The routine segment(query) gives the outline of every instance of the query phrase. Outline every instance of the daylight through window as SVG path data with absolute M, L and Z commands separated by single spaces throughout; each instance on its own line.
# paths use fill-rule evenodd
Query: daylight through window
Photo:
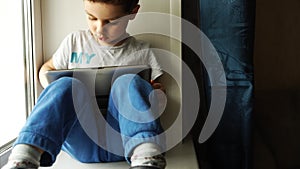
M 0 88 L 1 97 L 0 106 L 0 147 L 17 137 L 19 131 L 24 124 L 26 117 L 26 108 L 25 85 L 25 66 L 24 62 L 25 58 L 24 53 L 23 25 L 22 1 L 16 0 L 2 0 L 0 7 L 0 20 L 1 24 L 0 31 L 0 48 L 1 52 L 0 71 L 0 75 L 1 79 Z

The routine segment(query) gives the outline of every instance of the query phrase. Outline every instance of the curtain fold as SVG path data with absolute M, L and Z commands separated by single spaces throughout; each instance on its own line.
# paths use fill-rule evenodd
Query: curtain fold
M 207 141 L 206 145 L 208 156 L 208 162 L 213 169 L 248 169 L 252 168 L 252 142 L 252 122 L 253 100 L 253 55 L 254 33 L 255 11 L 255 1 L 249 0 L 221 0 L 217 1 L 209 0 L 200 0 L 200 27 L 203 32 L 209 39 L 215 48 L 222 62 L 225 71 L 227 84 L 227 93 L 225 109 L 221 120 L 217 128 L 211 138 Z M 211 84 L 209 82 L 209 78 L 206 74 L 204 79 L 207 103 L 210 103 Z

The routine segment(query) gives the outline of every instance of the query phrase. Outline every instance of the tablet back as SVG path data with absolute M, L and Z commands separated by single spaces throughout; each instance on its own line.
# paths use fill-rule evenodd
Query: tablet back
M 62 70 L 56 70 L 46 71 L 45 74 L 48 84 L 49 84 L 58 79 L 65 76 L 69 77 L 73 77 L 80 80 L 87 85 L 87 87 L 91 89 L 91 90 L 96 92 L 94 93 L 96 97 L 106 97 L 109 95 L 111 86 L 116 78 L 122 75 L 127 74 L 137 74 L 147 81 L 150 81 L 151 75 L 151 68 L 147 65 L 134 65 L 132 66 L 114 66 L 110 67 L 88 68 L 82 68 Z

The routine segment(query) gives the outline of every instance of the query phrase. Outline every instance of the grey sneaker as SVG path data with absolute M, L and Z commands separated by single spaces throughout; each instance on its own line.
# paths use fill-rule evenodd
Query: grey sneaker
M 166 165 L 166 161 L 163 155 L 155 155 L 157 156 L 149 157 L 145 157 L 143 161 L 145 161 L 142 164 L 130 167 L 129 169 L 165 169 Z

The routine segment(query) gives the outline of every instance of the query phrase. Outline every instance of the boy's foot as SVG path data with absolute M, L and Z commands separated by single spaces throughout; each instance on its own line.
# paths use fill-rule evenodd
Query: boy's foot
M 129 169 L 165 169 L 166 165 L 166 161 L 164 157 L 161 153 L 160 148 L 157 144 L 151 143 L 144 143 L 139 145 L 134 149 L 133 154 L 130 159 L 131 161 L 131 168 Z
M 23 160 L 25 161 L 10 161 L 1 169 L 38 169 L 38 166 L 37 165 L 32 163 L 29 161 Z
M 145 157 L 142 159 L 135 159 L 133 160 L 137 160 L 141 162 L 137 164 L 135 161 L 136 165 L 131 166 L 131 168 L 129 169 L 165 169 L 166 165 L 166 161 L 163 155 L 155 155 L 157 156 L 149 157 Z
M 7 163 L 2 169 L 38 169 L 40 163 L 39 163 L 41 155 L 42 152 L 41 152 L 34 147 L 29 145 L 23 144 L 17 144 L 12 150 Z

